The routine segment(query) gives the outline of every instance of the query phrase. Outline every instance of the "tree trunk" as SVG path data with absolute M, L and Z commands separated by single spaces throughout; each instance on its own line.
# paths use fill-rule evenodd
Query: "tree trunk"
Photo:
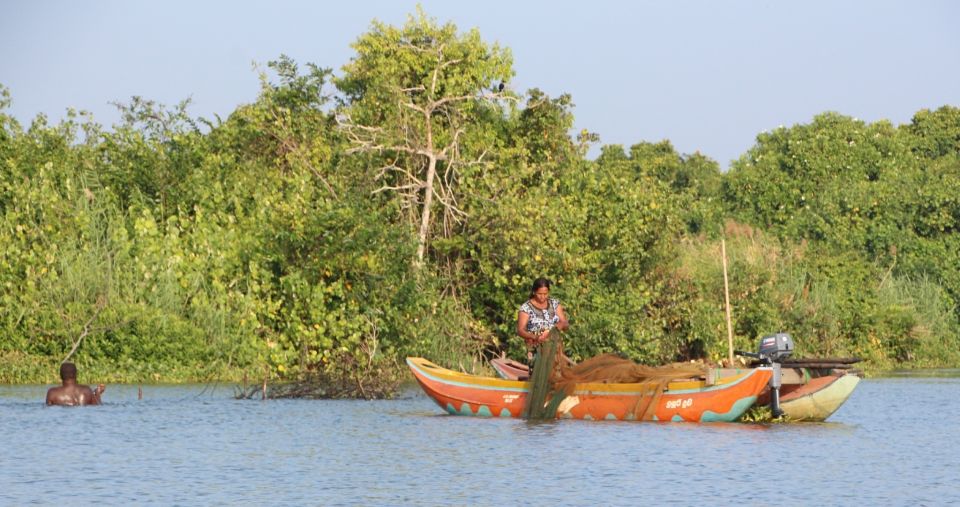
M 426 177 L 424 183 L 424 194 L 423 208 L 421 212 L 421 220 L 418 238 L 417 256 L 415 265 L 418 269 L 423 266 L 423 261 L 429 228 L 430 218 L 433 196 L 433 182 L 435 177 L 437 161 L 437 156 L 434 150 L 432 131 L 432 119 L 433 105 L 423 109 L 424 117 L 424 124 L 426 136 L 426 150 L 428 154 L 428 165 Z
M 433 197 L 433 181 L 435 177 L 437 160 L 435 156 L 430 156 L 426 177 L 424 184 L 424 192 L 425 192 L 418 239 L 417 258 L 416 262 L 418 266 L 422 266 L 429 227 L 431 209 Z

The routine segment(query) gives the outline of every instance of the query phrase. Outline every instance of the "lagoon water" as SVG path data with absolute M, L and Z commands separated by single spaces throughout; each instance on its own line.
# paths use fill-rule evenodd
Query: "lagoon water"
M 48 504 L 279 505 L 650 505 L 947 505 L 960 503 L 960 376 L 907 376 L 864 380 L 844 406 L 825 424 L 712 424 L 563 421 L 533 424 L 518 420 L 449 416 L 412 385 L 398 399 L 382 401 L 234 400 L 232 386 L 143 386 L 144 400 L 137 400 L 137 386 L 108 386 L 102 407 L 47 407 L 42 404 L 47 386 L 0 386 L 0 432 L 5 438 L 0 454 L 0 505 Z

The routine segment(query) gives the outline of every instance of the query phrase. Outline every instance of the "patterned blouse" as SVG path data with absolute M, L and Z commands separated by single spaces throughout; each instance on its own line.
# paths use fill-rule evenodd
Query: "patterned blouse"
M 532 305 L 530 299 L 521 305 L 520 311 L 529 315 L 525 331 L 538 334 L 551 329 L 559 322 L 559 317 L 557 313 L 557 309 L 560 305 L 560 301 L 554 298 L 549 298 L 547 308 L 541 310 Z

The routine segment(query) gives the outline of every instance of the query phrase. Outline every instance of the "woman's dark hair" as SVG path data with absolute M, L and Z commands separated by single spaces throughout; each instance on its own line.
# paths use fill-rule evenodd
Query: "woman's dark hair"
M 533 283 L 531 288 L 530 297 L 533 298 L 535 294 L 538 289 L 546 287 L 546 288 L 550 289 L 552 283 L 549 279 L 542 277 L 536 279 Z

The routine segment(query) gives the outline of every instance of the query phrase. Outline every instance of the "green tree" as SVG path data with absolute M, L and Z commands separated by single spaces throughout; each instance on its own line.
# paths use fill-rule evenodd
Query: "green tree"
M 934 111 L 922 110 L 914 115 L 910 124 L 905 127 L 913 139 L 913 151 L 929 159 L 934 159 L 946 156 L 956 156 L 960 151 L 960 107 L 943 106 Z
M 417 231 L 418 242 L 415 264 L 422 265 L 431 233 L 433 200 L 442 204 L 445 225 L 460 221 L 464 213 L 459 204 L 462 196 L 457 187 L 462 167 L 483 160 L 484 153 L 464 153 L 461 140 L 470 136 L 480 109 L 498 107 L 497 102 L 512 95 L 498 86 L 512 77 L 512 60 L 508 50 L 484 43 L 476 29 L 460 34 L 452 23 L 440 25 L 420 10 L 400 28 L 377 22 L 352 45 L 358 54 L 344 67 L 344 76 L 336 81 L 346 98 L 338 116 L 341 126 L 351 145 L 347 152 L 375 155 L 369 160 L 376 168 L 371 177 L 383 184 L 374 192 L 386 192 L 396 195 Z

